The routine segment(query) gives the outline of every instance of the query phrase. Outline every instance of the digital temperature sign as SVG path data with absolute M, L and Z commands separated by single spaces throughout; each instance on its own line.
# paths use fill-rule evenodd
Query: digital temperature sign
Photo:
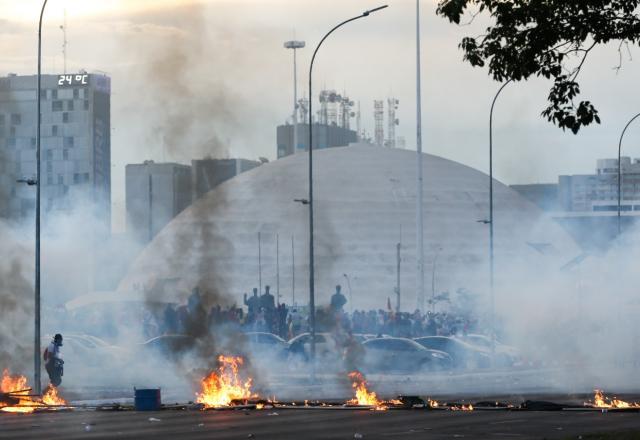
M 58 86 L 62 87 L 75 86 L 89 86 L 89 74 L 77 74 L 69 75 L 65 74 L 58 76 Z

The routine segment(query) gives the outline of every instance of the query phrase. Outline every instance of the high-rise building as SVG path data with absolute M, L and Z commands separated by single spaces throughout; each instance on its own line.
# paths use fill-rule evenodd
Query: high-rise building
M 204 158 L 206 159 L 192 160 L 192 180 L 193 200 L 196 200 L 218 185 L 231 178 L 237 175 L 261 165 L 261 162 L 244 159 L 222 159 Z
M 559 184 L 558 195 L 560 204 L 563 210 L 567 211 L 600 212 L 617 212 L 618 188 L 618 159 L 598 159 L 596 174 L 582 175 L 567 175 L 559 176 Z M 630 157 L 621 157 L 621 211 L 640 211 L 640 160 L 636 158 L 633 162 Z
M 130 164 L 126 166 L 126 197 L 127 231 L 142 244 L 151 240 L 163 227 L 183 210 L 190 205 L 192 193 L 191 178 L 191 166 L 174 163 L 155 163 L 151 161 L 146 161 L 142 164 Z
M 314 150 L 335 147 L 347 146 L 350 144 L 358 142 L 358 135 L 354 130 L 336 125 L 327 125 L 314 123 L 313 128 L 313 140 Z M 297 153 L 308 151 L 309 139 L 309 124 L 299 124 L 297 126 L 297 148 L 294 148 L 294 138 L 293 134 L 294 126 L 290 124 L 282 125 L 277 127 L 277 157 L 282 158 Z
M 89 202 L 106 233 L 110 232 L 111 216 L 110 79 L 107 75 L 80 73 L 67 75 L 43 75 L 41 86 L 42 109 L 41 132 L 41 204 L 43 211 L 43 221 L 46 225 L 49 214 L 58 211 L 70 211 L 81 202 Z M 15 181 L 21 178 L 36 178 L 37 92 L 37 77 L 10 75 L 0 79 L 0 189 L 0 215 L 15 220 L 23 219 L 35 208 L 35 189 Z

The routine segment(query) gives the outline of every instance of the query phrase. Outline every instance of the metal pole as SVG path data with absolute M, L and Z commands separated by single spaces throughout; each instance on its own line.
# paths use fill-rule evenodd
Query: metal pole
M 423 204 L 423 161 L 422 148 L 421 83 L 421 57 L 420 34 L 420 0 L 416 0 L 416 85 L 417 137 L 416 141 L 417 147 L 417 192 L 416 217 L 416 237 L 417 241 L 416 248 L 417 253 L 416 257 L 417 265 L 417 308 L 423 313 L 425 300 L 424 295 L 424 227 Z
M 292 234 L 291 241 L 292 261 L 292 305 L 295 305 L 295 258 L 294 241 L 294 237 Z
M 396 293 L 397 297 L 396 306 L 396 312 L 400 312 L 401 300 L 400 279 L 401 259 L 400 255 L 401 247 L 401 243 L 397 243 L 396 247 L 397 249 L 397 266 Z
M 297 49 L 295 48 L 293 49 L 294 65 L 294 96 L 293 119 L 293 131 L 294 129 L 293 136 L 293 154 L 297 153 L 298 142 L 298 138 L 297 127 L 298 123 L 297 104 Z
M 312 76 L 314 61 L 319 49 L 328 36 L 340 27 L 350 22 L 367 16 L 373 12 L 386 8 L 387 4 L 364 12 L 360 15 L 344 21 L 332 28 L 320 41 L 315 49 L 310 63 L 308 80 L 309 86 L 308 92 L 309 96 L 309 112 L 308 116 L 309 134 L 308 154 L 309 156 L 308 166 L 309 193 L 308 201 L 309 207 L 309 287 L 310 291 L 309 312 L 309 319 L 311 338 L 311 350 L 312 378 L 315 379 L 315 357 L 316 351 L 315 330 L 315 308 L 314 275 L 314 241 L 313 210 L 313 136 L 312 132 L 313 128 L 312 112 Z
M 618 182 L 617 195 L 617 219 L 618 237 L 621 233 L 621 181 L 622 177 L 621 162 L 621 150 L 623 138 L 628 128 L 634 120 L 640 117 L 640 113 L 636 115 L 627 123 L 622 132 L 619 140 L 618 151 L 618 174 L 617 178 Z
M 258 232 L 258 254 L 259 284 L 259 291 L 261 295 L 262 293 L 262 275 L 261 268 L 262 270 L 261 263 L 261 234 L 262 233 Z
M 34 385 L 36 394 L 41 394 L 41 368 L 40 357 L 41 335 L 41 297 L 40 286 L 41 282 L 40 273 L 40 232 L 41 210 L 41 121 L 41 69 L 42 47 L 42 22 L 47 0 L 44 0 L 39 20 L 38 37 L 37 84 L 37 114 L 36 159 L 36 229 L 35 233 L 36 237 L 35 262 L 35 286 L 34 347 Z
M 437 261 L 439 254 L 437 249 L 436 252 L 432 265 L 431 286 L 432 293 L 431 304 L 431 310 L 432 314 L 435 314 L 435 281 L 436 267 Z
M 276 234 L 276 304 L 280 305 L 279 280 L 279 236 L 280 235 Z
M 148 239 L 150 243 L 153 238 L 153 211 L 152 213 L 153 206 L 152 202 L 153 188 L 153 183 L 151 171 L 149 168 L 148 185 L 148 206 L 149 210 L 148 229 L 149 229 L 148 234 Z
M 493 204 L 493 124 L 493 113 L 496 102 L 502 91 L 512 80 L 510 79 L 501 86 L 493 99 L 490 111 L 489 126 L 489 217 L 490 265 L 490 286 L 491 328 L 492 354 L 495 354 L 495 308 L 494 285 L 494 227 Z

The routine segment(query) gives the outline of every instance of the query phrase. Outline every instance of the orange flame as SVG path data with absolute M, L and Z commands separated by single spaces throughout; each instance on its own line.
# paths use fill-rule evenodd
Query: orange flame
M 632 402 L 628 402 L 618 399 L 614 396 L 613 398 L 609 398 L 605 396 L 602 390 L 595 389 L 594 392 L 594 402 L 585 402 L 585 405 L 594 407 L 599 408 L 640 408 L 640 403 Z
M 214 408 L 230 406 L 233 400 L 244 400 L 256 397 L 251 391 L 252 379 L 250 378 L 243 382 L 239 375 L 239 369 L 244 362 L 242 357 L 225 356 L 221 355 L 218 359 L 220 365 L 217 371 L 213 371 L 208 377 L 202 379 L 202 393 L 196 393 L 196 402 L 204 404 L 205 408 Z
M 45 407 L 51 405 L 66 405 L 66 401 L 58 395 L 58 390 L 50 384 L 41 400 L 35 399 L 29 395 L 31 390 L 25 376 L 19 375 L 12 376 L 8 369 L 4 369 L 0 384 L 0 392 L 5 393 L 10 393 L 12 397 L 18 399 L 17 405 L 9 405 L 0 403 L 0 411 L 16 413 L 30 413 L 39 407 Z
M 368 391 L 367 386 L 367 381 L 361 373 L 357 371 L 349 372 L 349 377 L 352 381 L 352 387 L 355 392 L 355 397 L 346 403 L 353 405 L 371 406 L 377 409 L 386 409 L 382 401 L 379 400 L 375 392 Z
M 454 405 L 449 408 L 453 411 L 473 411 L 474 409 L 473 405 L 471 404 L 466 405 L 462 404 L 463 405 Z

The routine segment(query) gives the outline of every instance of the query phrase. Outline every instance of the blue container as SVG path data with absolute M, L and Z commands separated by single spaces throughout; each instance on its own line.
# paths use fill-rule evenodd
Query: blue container
M 156 411 L 161 409 L 161 389 L 138 389 L 134 388 L 135 396 L 135 411 Z

